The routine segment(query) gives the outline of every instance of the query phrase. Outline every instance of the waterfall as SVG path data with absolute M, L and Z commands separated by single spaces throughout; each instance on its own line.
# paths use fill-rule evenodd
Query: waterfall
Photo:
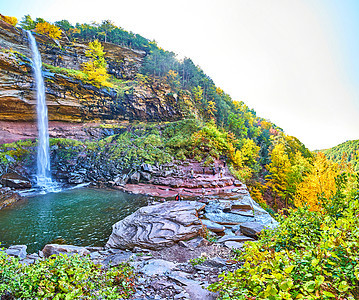
M 34 72 L 35 78 L 36 90 L 37 106 L 36 104 L 37 112 L 38 138 L 37 159 L 37 172 L 36 176 L 37 186 L 42 189 L 46 191 L 50 191 L 55 186 L 51 178 L 50 163 L 49 138 L 48 129 L 48 113 L 46 104 L 45 93 L 45 87 L 43 78 L 42 73 L 42 66 L 41 57 L 34 37 L 30 31 L 27 31 L 28 38 L 29 40 L 32 53 L 32 64 Z

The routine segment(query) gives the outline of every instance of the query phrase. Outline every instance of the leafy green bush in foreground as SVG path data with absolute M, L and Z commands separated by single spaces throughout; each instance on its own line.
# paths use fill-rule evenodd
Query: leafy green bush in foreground
M 12 296 L 16 299 L 123 299 L 128 298 L 134 291 L 134 274 L 132 268 L 127 264 L 122 264 L 117 267 L 106 270 L 101 269 L 101 266 L 94 264 L 89 258 L 76 255 L 70 256 L 60 254 L 30 265 L 21 265 L 17 259 L 7 256 L 4 252 L 0 251 L 0 296 L 7 294 Z
M 271 300 L 282 299 L 339 299 L 343 300 L 350 299 L 359 299 L 359 190 L 346 204 L 347 208 L 339 217 L 335 217 L 327 212 L 310 212 L 306 207 L 295 210 L 290 210 L 288 217 L 282 216 L 280 222 L 280 227 L 273 231 L 265 232 L 258 243 L 248 243 L 240 258 L 244 263 L 243 267 L 232 273 L 220 275 L 222 280 L 210 286 L 211 290 L 220 292 L 222 299 L 267 299 Z

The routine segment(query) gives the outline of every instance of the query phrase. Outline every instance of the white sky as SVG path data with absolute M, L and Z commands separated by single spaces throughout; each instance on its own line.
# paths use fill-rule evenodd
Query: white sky
M 359 9 L 353 14 L 352 0 L 270 0 L 184 0 L 180 1 L 162 0 L 105 0 L 99 1 L 67 0 L 11 0 L 0 4 L 0 13 L 20 18 L 29 13 L 33 18 L 40 17 L 50 21 L 66 19 L 72 23 L 111 20 L 118 26 L 142 35 L 147 38 L 156 40 L 161 47 L 192 59 L 197 64 L 213 79 L 215 83 L 236 100 L 243 101 L 261 117 L 267 118 L 284 129 L 287 134 L 297 136 L 310 150 L 327 148 L 351 139 L 359 139 L 359 75 L 359 64 L 354 64 L 357 52 L 352 50 L 358 45 L 359 33 L 352 27 L 359 24 L 354 19 L 359 19 Z

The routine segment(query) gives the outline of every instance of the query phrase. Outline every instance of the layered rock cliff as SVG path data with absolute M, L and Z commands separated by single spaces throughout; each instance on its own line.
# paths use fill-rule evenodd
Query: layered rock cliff
M 48 107 L 50 121 L 57 121 L 56 126 L 59 130 L 70 127 L 65 122 L 99 122 L 108 121 L 116 122 L 129 120 L 154 121 L 169 121 L 181 119 L 185 113 L 178 102 L 177 96 L 173 94 L 170 87 L 164 83 L 153 80 L 149 82 L 139 82 L 136 76 L 146 54 L 145 52 L 133 50 L 108 43 L 103 44 L 109 73 L 115 78 L 124 82 L 125 88 L 121 91 L 109 88 L 97 88 L 71 76 L 62 74 L 47 66 L 77 70 L 81 69 L 81 64 L 88 60 L 85 54 L 88 45 L 79 43 L 71 43 L 65 37 L 58 41 L 39 34 L 35 34 L 44 65 L 44 73 L 46 89 L 46 99 Z M 29 122 L 29 128 L 36 118 L 35 111 L 35 88 L 31 66 L 31 55 L 28 45 L 27 33 L 0 20 L 0 122 Z M 16 140 L 19 136 L 12 136 L 7 130 L 1 129 L 0 136 L 9 141 Z M 6 123 L 8 127 L 12 128 L 17 126 L 11 123 Z

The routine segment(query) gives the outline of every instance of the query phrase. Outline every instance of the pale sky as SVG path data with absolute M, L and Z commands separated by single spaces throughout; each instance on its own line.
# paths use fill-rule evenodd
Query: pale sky
M 0 2 L 0 14 L 16 16 L 20 21 L 25 14 L 30 14 L 33 18 L 40 17 L 52 22 L 67 18 L 72 24 L 110 19 L 118 26 L 156 41 L 162 48 L 175 52 L 181 57 L 189 57 L 227 93 L 235 100 L 242 101 L 255 110 L 259 116 L 270 120 L 282 128 L 287 134 L 297 136 L 310 150 L 329 148 L 347 140 L 359 138 L 359 0 L 183 0 L 179 1 L 163 0 L 103 0 L 99 1 L 85 0 L 5 0 Z

